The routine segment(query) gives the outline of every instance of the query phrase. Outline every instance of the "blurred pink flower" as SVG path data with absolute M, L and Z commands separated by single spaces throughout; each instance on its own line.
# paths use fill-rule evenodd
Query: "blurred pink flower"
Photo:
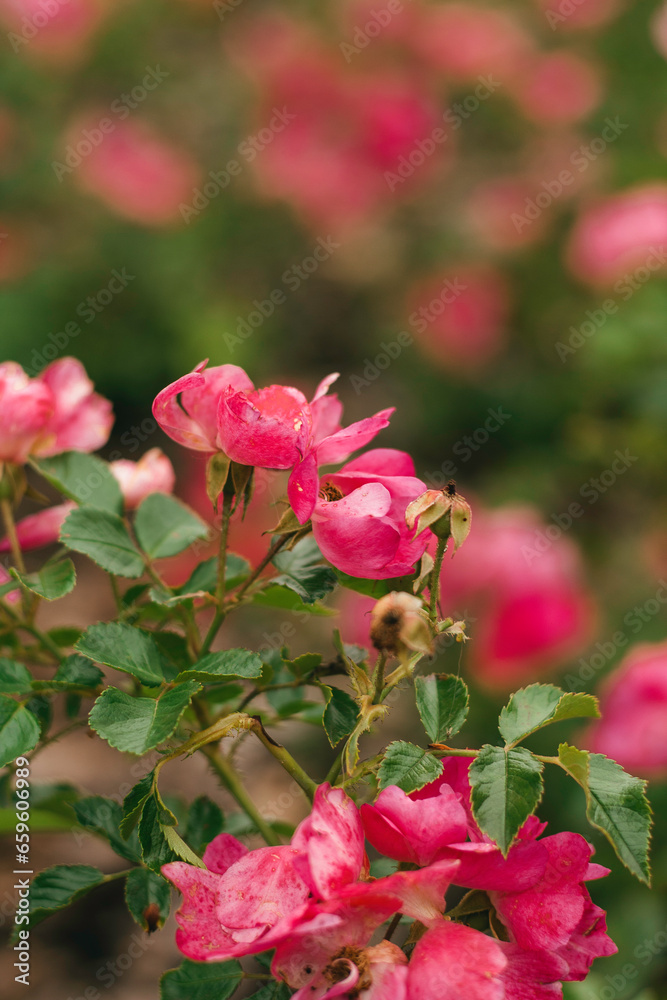
M 156 492 L 172 494 L 175 483 L 175 474 L 171 461 L 159 448 L 152 448 L 137 461 L 122 459 L 111 462 L 110 469 L 120 486 L 126 509 L 132 509 L 138 506 L 145 497 Z
M 421 281 L 409 294 L 410 326 L 421 346 L 445 368 L 454 371 L 475 369 L 483 365 L 496 355 L 504 346 L 509 305 L 509 296 L 506 282 L 501 272 L 492 266 L 463 264 L 453 266 L 439 274 Z
M 111 121 L 112 128 L 105 132 L 99 126 L 106 116 L 102 114 L 79 121 L 69 130 L 65 140 L 80 158 L 80 163 L 74 167 L 74 176 L 81 188 L 99 198 L 113 211 L 133 221 L 150 226 L 169 225 L 180 218 L 179 207 L 192 201 L 193 190 L 199 178 L 199 169 L 190 155 L 168 142 L 146 123 L 137 120 Z M 100 137 L 96 145 L 83 134 L 85 130 Z
M 586 745 L 593 751 L 611 757 L 632 773 L 663 780 L 667 775 L 667 741 L 664 736 L 667 731 L 667 643 L 642 643 L 634 647 L 610 676 L 605 679 L 600 691 L 602 718 L 589 728 Z
M 647 280 L 651 272 L 663 269 L 666 259 L 663 247 L 667 240 L 667 184 L 656 182 L 634 187 L 609 197 L 583 211 L 576 223 L 571 235 L 567 252 L 567 262 L 573 274 L 581 280 L 596 285 L 610 285 L 629 271 L 642 268 L 642 281 Z
M 565 3 L 561 0 L 537 0 L 538 4 L 544 12 L 548 25 L 554 30 L 572 30 L 599 27 L 605 24 L 619 14 L 621 10 L 625 5 L 625 0 L 577 0 L 573 3 Z
M 602 86 L 599 72 L 595 67 L 573 52 L 562 50 L 536 55 L 517 80 L 513 88 L 514 97 L 525 116 L 547 126 L 571 124 L 588 116 L 600 102 L 602 95 Z
M 16 218 L 2 217 L 0 221 L 0 284 L 9 284 L 21 279 L 33 266 L 35 256 L 28 228 L 25 224 Z
M 52 544 L 58 540 L 60 530 L 67 516 L 77 505 L 73 501 L 60 504 L 27 516 L 17 521 L 16 526 L 17 539 L 22 552 Z M 0 540 L 0 552 L 10 552 L 10 546 L 9 540 L 6 536 Z
M 480 77 L 494 76 L 500 86 L 505 86 L 520 70 L 533 49 L 533 43 L 520 21 L 505 9 L 474 3 L 451 2 L 425 6 L 413 42 L 421 57 L 430 65 L 455 80 L 478 83 Z
M 37 445 L 33 449 L 33 453 L 41 457 L 51 456 L 70 450 L 89 452 L 96 451 L 108 441 L 114 419 L 111 404 L 107 399 L 94 392 L 94 387 L 80 361 L 71 357 L 64 357 L 48 365 L 35 380 L 50 389 L 54 408 Z
M 90 40 L 104 17 L 104 7 L 100 0 L 0 0 L 0 18 L 9 32 L 9 41 L 15 53 L 40 58 L 50 62 L 69 64 L 78 62 L 87 52 Z
M 16 362 L 5 362 L 0 365 L 0 460 L 20 464 L 24 463 L 34 448 L 54 410 L 53 394 L 43 380 L 31 379 Z
M 552 214 L 550 204 L 544 209 L 538 206 L 536 211 L 530 207 L 540 189 L 530 176 L 516 175 L 483 181 L 474 188 L 469 198 L 466 210 L 468 226 L 483 245 L 493 250 L 510 251 L 540 242 L 545 235 L 551 222 Z
M 422 557 L 430 538 L 426 532 L 414 540 L 405 523 L 405 512 L 408 504 L 424 491 L 426 485 L 415 477 L 414 463 L 408 454 L 390 449 L 374 449 L 345 465 L 339 472 L 326 475 L 321 479 L 319 496 L 312 515 L 313 534 L 324 556 L 339 570 L 354 577 L 381 579 L 397 577 L 411 572 L 413 565 Z

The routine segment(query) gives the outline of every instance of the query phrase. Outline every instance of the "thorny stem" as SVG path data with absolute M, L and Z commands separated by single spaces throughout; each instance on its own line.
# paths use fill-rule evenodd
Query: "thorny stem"
M 386 660 L 386 656 L 385 653 L 380 653 L 376 664 L 373 677 L 374 683 L 374 687 L 373 704 L 379 704 L 382 700 Z
M 218 558 L 218 564 L 217 583 L 215 597 L 217 606 L 213 619 L 203 642 L 200 653 L 202 656 L 209 652 L 212 643 L 216 636 L 225 617 L 224 603 L 226 583 L 226 571 L 229 525 L 231 514 L 231 499 L 223 494 L 220 539 Z
M 312 803 L 317 785 L 283 746 L 274 742 L 265 731 L 259 722 L 253 730 L 255 734 L 266 748 L 299 785 Z
M 26 570 L 25 565 L 16 530 L 11 501 L 7 498 L 0 499 L 0 508 L 14 563 L 21 574 L 25 574 Z
M 258 578 L 263 571 L 289 539 L 290 535 L 284 535 L 274 542 L 264 557 L 248 578 L 236 592 L 233 599 L 235 603 L 244 595 L 247 590 Z
M 440 574 L 445 553 L 447 546 L 447 539 L 438 539 L 436 553 L 430 581 L 430 607 L 429 612 L 432 623 L 435 625 L 437 620 L 440 585 Z

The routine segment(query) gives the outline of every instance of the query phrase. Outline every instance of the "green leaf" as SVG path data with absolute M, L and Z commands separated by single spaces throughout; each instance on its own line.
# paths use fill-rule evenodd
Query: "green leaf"
M 14 568 L 9 572 L 24 585 L 31 592 L 48 601 L 60 599 L 73 590 L 76 582 L 76 571 L 73 563 L 69 558 L 61 561 L 48 563 L 37 573 L 21 575 Z
M 95 456 L 73 451 L 32 462 L 39 471 L 62 495 L 83 505 L 90 506 L 120 514 L 123 509 L 123 500 L 120 488 L 108 464 Z
M 283 657 L 283 660 L 289 671 L 298 679 L 310 677 L 314 671 L 318 669 L 322 661 L 322 655 L 314 653 L 305 653 L 292 660 Z
M 417 706 L 424 728 L 433 743 L 442 743 L 458 733 L 466 720 L 469 702 L 468 688 L 462 679 L 454 675 L 431 675 L 415 677 L 415 694 Z
M 243 976 L 242 968 L 236 960 L 222 963 L 206 962 L 195 962 L 186 959 L 179 968 L 164 973 L 160 981 L 160 1000 L 228 1000 L 236 990 Z
M 274 585 L 275 577 L 271 585 L 253 595 L 253 604 L 266 607 L 320 616 L 331 616 L 337 613 L 333 609 L 329 609 L 318 603 L 306 603 L 291 589 L 285 586 Z
M 29 922 L 16 925 L 13 934 L 14 941 L 20 929 L 34 926 L 55 912 L 69 905 L 105 880 L 104 874 L 97 868 L 86 865 L 57 865 L 38 873 L 30 883 L 29 906 Z
M 165 679 L 160 651 L 152 636 L 148 633 L 130 625 L 115 623 L 102 623 L 91 626 L 77 642 L 75 648 L 83 656 L 134 676 L 147 686 L 159 686 Z
M 474 816 L 481 829 L 496 842 L 505 857 L 519 830 L 527 818 L 535 811 L 543 795 L 542 764 L 527 748 L 507 749 L 486 744 L 470 766 L 469 775 L 472 792 L 471 801 Z
M 122 809 L 122 819 L 119 824 L 119 832 L 123 838 L 127 839 L 139 820 L 144 804 L 152 792 L 154 779 L 154 769 L 141 779 L 128 793 L 123 800 Z
M 22 755 L 34 749 L 40 737 L 40 726 L 34 714 L 12 698 L 6 695 L 0 695 L 0 767 L 9 764 L 18 756 Z
M 313 537 L 309 535 L 296 544 L 292 550 L 279 552 L 273 559 L 273 563 L 279 571 L 279 575 L 271 580 L 271 584 L 290 588 L 307 604 L 312 604 L 329 594 L 335 587 L 337 580 L 335 572 L 329 567 L 323 564 L 323 557 Z
M 258 678 L 262 671 L 262 660 L 258 654 L 248 650 L 239 648 L 215 652 L 207 654 L 194 666 L 181 672 L 176 680 L 180 681 L 189 678 L 197 679 L 205 683 L 227 677 Z
M 428 752 L 417 746 L 408 742 L 396 741 L 388 745 L 385 755 L 378 772 L 379 786 L 381 790 L 391 785 L 396 785 L 407 793 L 417 790 L 439 777 L 443 770 L 443 765 L 441 761 Z
M 31 692 L 32 676 L 24 664 L 9 659 L 1 656 L 0 661 L 0 693 L 9 693 L 21 694 Z
M 189 809 L 184 835 L 184 839 L 190 844 L 196 854 L 201 855 L 210 842 L 223 830 L 224 818 L 219 806 L 208 797 L 204 795 L 194 800 Z
M 170 557 L 180 553 L 195 541 L 207 537 L 210 527 L 186 506 L 172 496 L 162 493 L 154 493 L 145 498 L 137 510 L 134 527 L 138 541 L 143 550 L 153 559 Z
M 258 992 L 252 994 L 249 1000 L 288 1000 L 293 994 L 286 984 L 275 981 L 268 983 L 264 986 L 260 988 Z
M 509 702 L 502 710 L 499 722 L 499 730 L 507 745 L 518 743 L 532 733 L 543 727 L 562 720 L 585 717 L 599 718 L 598 699 L 591 695 L 582 693 L 565 693 L 559 688 L 553 685 L 535 683 L 512 694 Z
M 197 682 L 188 681 L 154 699 L 143 697 L 134 697 L 114 688 L 107 688 L 95 702 L 89 716 L 90 726 L 112 746 L 122 751 L 140 755 L 159 745 L 171 736 L 191 699 L 202 688 Z
M 627 774 L 619 764 L 603 755 L 580 750 L 562 743 L 559 747 L 559 758 L 563 766 L 582 787 L 586 795 L 587 817 L 590 823 L 607 837 L 621 861 L 638 879 L 650 885 L 651 877 L 649 858 L 649 849 L 652 819 L 651 808 L 646 796 L 647 781 Z
M 125 885 L 125 899 L 129 912 L 137 923 L 146 931 L 150 933 L 163 926 L 169 914 L 171 895 L 171 887 L 168 881 L 160 875 L 146 868 L 138 867 L 129 872 Z
M 155 795 L 151 795 L 145 803 L 138 825 L 138 835 L 142 850 L 142 857 L 145 864 L 159 875 L 162 865 L 179 859 L 178 854 L 170 847 L 165 838 L 164 834 L 166 827 L 160 823 L 160 809 Z
M 205 869 L 205 866 L 199 857 L 178 834 L 174 826 L 162 825 L 161 831 L 167 844 L 177 857 L 194 866 Z
M 335 570 L 336 577 L 340 585 L 361 594 L 375 598 L 376 600 L 394 591 L 403 591 L 413 594 L 414 575 L 406 576 L 399 578 L 377 580 L 353 577 L 343 573 L 339 570 Z
M 144 572 L 144 559 L 134 545 L 122 519 L 117 515 L 110 512 L 90 507 L 85 507 L 71 511 L 61 529 L 60 541 L 69 548 L 87 555 L 106 571 L 115 575 L 128 578 L 137 578 Z
M 81 826 L 92 831 L 105 838 L 118 855 L 132 862 L 140 861 L 139 843 L 136 837 L 129 841 L 122 838 L 119 832 L 119 827 L 123 814 L 122 806 L 114 800 L 100 796 L 90 796 L 79 800 L 71 805 Z
M 86 657 L 74 654 L 69 656 L 60 664 L 54 676 L 53 681 L 58 684 L 95 688 L 100 685 L 103 679 L 103 672 Z
M 358 719 L 359 709 L 353 698 L 342 689 L 322 684 L 321 688 L 325 696 L 326 702 L 323 718 L 323 722 L 326 734 L 331 746 L 335 747 L 341 740 L 349 736 L 355 729 Z
M 40 738 L 44 738 L 47 734 L 53 719 L 53 707 L 52 700 L 43 694 L 37 693 L 25 704 L 25 708 L 37 719 L 40 729 Z

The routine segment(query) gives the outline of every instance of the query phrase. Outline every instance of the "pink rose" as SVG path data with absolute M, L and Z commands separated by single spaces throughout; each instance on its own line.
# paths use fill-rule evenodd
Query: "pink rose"
M 568 31 L 572 30 L 599 27 L 605 24 L 617 15 L 625 5 L 624 0 L 577 0 L 577 3 L 563 7 L 563 0 L 538 0 L 539 5 L 542 9 L 549 26 L 555 30 Z
M 103 8 L 99 0 L 55 0 L 51 5 L 39 0 L 0 0 L 0 17 L 8 29 L 19 37 L 15 50 L 21 55 L 36 56 L 50 62 L 72 64 L 85 55 L 90 41 L 103 18 Z
M 54 412 L 54 401 L 52 392 L 44 382 L 29 378 L 18 363 L 6 362 L 0 365 L 0 460 L 20 464 L 26 461 L 43 431 L 48 420 Z
M 175 483 L 175 474 L 171 461 L 158 447 L 148 450 L 138 461 L 122 459 L 111 462 L 110 468 L 120 487 L 126 509 L 135 509 L 147 495 L 158 492 L 172 494 Z
M 588 116 L 600 102 L 602 95 L 601 78 L 596 68 L 574 53 L 564 50 L 541 54 L 535 57 L 514 86 L 514 97 L 523 113 L 531 120 L 548 125 L 560 125 L 574 123 Z
M 98 450 L 108 441 L 114 419 L 110 402 L 95 392 L 93 384 L 88 377 L 82 364 L 75 358 L 65 357 L 48 365 L 36 379 L 51 390 L 54 406 L 53 413 L 47 423 L 41 439 L 33 453 L 41 457 L 50 456 L 71 450 L 90 452 Z

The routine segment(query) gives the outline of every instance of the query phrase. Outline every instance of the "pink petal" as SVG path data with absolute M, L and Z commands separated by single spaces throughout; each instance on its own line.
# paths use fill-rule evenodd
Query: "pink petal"
M 176 943 L 180 951 L 189 958 L 198 961 L 217 961 L 226 959 L 239 953 L 238 945 L 222 927 L 216 913 L 217 890 L 220 879 L 219 875 L 182 862 L 172 862 L 162 867 L 162 873 L 183 893 L 183 901 L 175 916 L 180 927 L 176 935 Z
M 191 449 L 210 452 L 217 450 L 216 437 L 211 428 L 203 428 L 178 404 L 178 397 L 182 392 L 195 390 L 202 391 L 206 382 L 202 370 L 208 362 L 204 361 L 192 372 L 178 379 L 163 389 L 155 398 L 152 408 L 153 415 L 164 432 L 176 442 Z
M 316 504 L 312 516 L 314 536 L 325 558 L 342 571 L 352 576 L 369 577 L 380 571 L 393 558 L 400 540 L 400 532 L 385 515 L 391 504 L 391 497 L 387 489 L 379 484 L 371 483 L 355 490 L 341 500 L 330 502 L 319 500 Z
M 311 451 L 300 461 L 295 466 L 288 480 L 287 493 L 290 504 L 300 524 L 305 524 L 312 515 L 317 500 L 319 483 L 316 457 L 315 452 Z
M 370 475 L 415 477 L 416 473 L 413 458 L 407 453 L 396 449 L 384 448 L 376 448 L 366 452 L 346 464 L 344 473 L 358 472 Z
M 390 786 L 381 792 L 373 805 L 365 804 L 360 808 L 366 834 L 371 844 L 383 854 L 398 861 L 415 863 L 421 866 L 427 865 L 440 856 L 440 849 L 451 843 L 464 840 L 466 835 L 466 815 L 455 792 L 444 784 L 436 796 L 414 800 L 398 787 Z
M 378 944 L 366 949 L 366 956 L 370 961 L 370 974 L 372 982 L 370 989 L 360 992 L 360 1000 L 405 1000 L 406 996 L 408 971 L 407 958 L 399 947 L 388 941 L 383 941 Z
M 127 459 L 120 459 L 110 463 L 110 469 L 120 486 L 126 509 L 134 509 L 151 493 L 160 492 L 168 494 L 172 493 L 175 485 L 175 474 L 171 461 L 158 447 L 148 450 L 137 462 Z
M 340 373 L 332 373 L 323 379 L 319 384 L 316 390 L 310 405 L 319 401 L 327 395 L 329 388 L 340 378 Z
M 356 806 L 341 788 L 332 789 L 326 782 L 317 789 L 311 814 L 297 828 L 291 842 L 293 848 L 302 853 L 295 860 L 296 868 L 304 881 L 315 895 L 326 899 L 335 894 L 342 886 L 358 880 L 362 870 L 365 855 L 363 830 Z
M 68 514 L 77 506 L 74 502 L 67 502 L 43 510 L 19 520 L 16 524 L 16 530 L 20 548 L 25 551 L 51 544 L 58 540 L 61 527 Z M 0 552 L 6 552 L 11 551 L 9 541 L 6 536 L 0 542 Z
M 46 426 L 54 411 L 55 403 L 51 389 L 41 381 L 29 379 L 19 364 L 12 362 L 0 363 L 0 460 L 21 464 L 25 462 L 39 437 L 44 434 Z
M 294 861 L 299 852 L 292 847 L 280 846 L 261 848 L 250 852 L 229 867 L 219 880 L 217 913 L 221 924 L 228 929 L 236 940 L 252 941 L 305 902 L 310 892 L 297 873 Z
M 218 413 L 219 438 L 223 450 L 232 460 L 241 464 L 276 469 L 287 469 L 294 465 L 304 451 L 310 432 L 312 419 L 306 399 L 300 391 L 288 386 L 274 385 L 248 393 L 228 389 L 221 398 Z
M 219 875 L 224 874 L 229 867 L 248 853 L 248 848 L 230 834 L 222 833 L 217 836 L 207 845 L 202 859 L 208 870 Z
M 499 945 L 508 962 L 507 967 L 501 975 L 508 996 L 515 1000 L 550 1000 L 562 997 L 562 988 L 559 980 L 565 977 L 567 970 L 567 964 L 556 955 L 541 951 L 527 952 L 512 944 L 500 942 Z
M 532 888 L 543 876 L 547 865 L 548 853 L 542 843 L 516 844 L 511 848 L 507 858 L 504 858 L 500 850 L 495 844 L 479 842 L 469 842 L 458 844 L 453 844 L 443 850 L 440 856 L 460 862 L 454 881 L 457 885 L 491 891 L 517 892 Z
M 416 871 L 398 872 L 369 884 L 375 893 L 382 892 L 396 896 L 400 901 L 400 911 L 426 925 L 440 919 L 445 908 L 445 894 L 450 885 L 457 882 L 458 861 L 442 861 Z
M 82 364 L 76 359 L 67 357 L 55 362 L 47 367 L 38 377 L 52 392 L 55 405 L 54 413 L 46 428 L 47 439 L 39 444 L 35 452 L 41 456 L 50 456 L 70 450 L 89 452 L 97 450 L 107 442 L 114 419 L 110 401 L 93 392 L 93 384 L 88 377 Z
M 380 431 L 388 426 L 391 415 L 396 411 L 393 407 L 379 412 L 373 416 L 354 423 L 324 439 L 317 447 L 318 465 L 334 464 L 345 460 L 350 454 L 369 443 Z
M 416 945 L 409 965 L 407 1000 L 497 1000 L 505 1000 L 505 990 L 500 978 L 508 962 L 497 942 L 478 931 L 460 924 L 444 922 L 426 932 Z
M 584 981 L 595 958 L 608 956 L 617 952 L 618 948 L 607 934 L 606 917 L 605 912 L 590 901 L 586 907 L 580 923 L 575 929 L 567 945 L 557 950 L 557 955 L 567 966 L 567 972 L 558 977 L 568 981 Z
M 217 441 L 217 431 L 218 409 L 221 397 L 228 388 L 244 392 L 253 392 L 254 385 L 245 371 L 237 365 L 227 364 L 204 369 L 202 373 L 205 381 L 202 388 L 197 387 L 184 390 L 181 397 L 181 405 L 190 416 L 203 430 L 206 438 L 211 441 Z

